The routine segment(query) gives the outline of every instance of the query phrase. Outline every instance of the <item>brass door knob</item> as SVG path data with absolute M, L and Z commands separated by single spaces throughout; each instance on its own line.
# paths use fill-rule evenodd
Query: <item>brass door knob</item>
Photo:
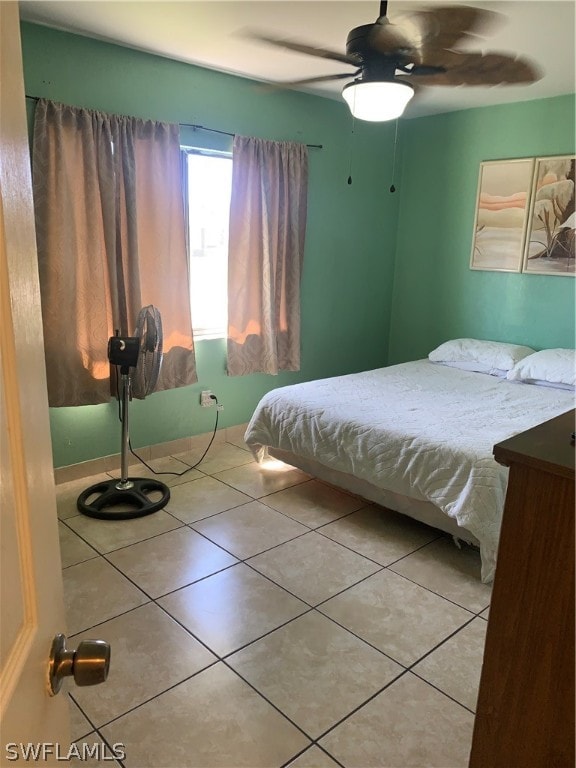
M 109 671 L 111 651 L 109 644 L 102 640 L 85 640 L 80 642 L 76 650 L 66 649 L 66 637 L 62 634 L 57 634 L 52 643 L 49 662 L 49 683 L 51 695 L 55 695 L 59 692 L 64 678 L 72 675 L 77 686 L 89 686 L 105 682 Z

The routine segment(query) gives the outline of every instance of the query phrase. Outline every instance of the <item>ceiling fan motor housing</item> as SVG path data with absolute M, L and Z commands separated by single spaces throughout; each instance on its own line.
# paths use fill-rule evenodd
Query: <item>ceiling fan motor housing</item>
M 400 50 L 387 54 L 375 51 L 370 40 L 376 24 L 367 24 L 352 29 L 347 36 L 346 47 L 347 55 L 357 57 L 362 71 L 361 77 L 363 81 L 374 81 L 393 80 L 397 66 L 409 63 L 410 58 Z

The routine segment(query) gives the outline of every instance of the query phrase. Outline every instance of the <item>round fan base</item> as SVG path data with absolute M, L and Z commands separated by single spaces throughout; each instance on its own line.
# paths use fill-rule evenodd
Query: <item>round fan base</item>
M 163 483 L 154 479 L 138 478 L 128 478 L 130 487 L 122 489 L 122 482 L 117 479 L 113 479 L 92 485 L 81 493 L 77 500 L 77 509 L 83 514 L 93 518 L 107 520 L 123 520 L 137 518 L 151 514 L 165 507 L 170 498 L 170 489 Z

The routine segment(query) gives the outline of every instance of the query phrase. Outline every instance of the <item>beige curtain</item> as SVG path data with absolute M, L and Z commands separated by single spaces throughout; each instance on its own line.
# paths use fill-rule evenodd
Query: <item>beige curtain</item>
M 236 136 L 233 148 L 233 172 L 229 238 L 228 315 L 228 375 L 242 375 L 257 372 L 276 374 L 282 370 L 300 370 L 300 279 L 304 247 L 307 209 L 308 154 L 306 145 L 288 142 L 275 142 Z
M 110 400 L 110 369 L 107 357 L 107 341 L 117 328 L 124 335 L 133 335 L 140 308 L 151 303 L 161 312 L 164 337 L 164 358 L 157 389 L 170 389 L 197 381 L 191 324 L 183 199 L 181 192 L 179 126 L 96 112 L 40 100 L 36 107 L 33 146 L 33 178 L 48 383 L 50 406 L 65 406 L 101 403 Z

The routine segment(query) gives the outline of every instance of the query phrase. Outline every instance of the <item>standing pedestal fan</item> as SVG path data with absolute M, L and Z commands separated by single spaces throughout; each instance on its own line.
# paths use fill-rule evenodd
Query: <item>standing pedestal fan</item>
M 163 483 L 154 479 L 128 477 L 128 454 L 130 449 L 129 426 L 129 404 L 132 394 L 142 399 L 152 392 L 156 385 L 162 362 L 162 329 L 160 312 L 151 304 L 140 311 L 134 337 L 113 336 L 108 340 L 108 356 L 110 363 L 120 368 L 120 380 L 119 393 L 122 430 L 121 449 L 121 478 L 98 483 L 84 490 L 77 499 L 77 508 L 81 513 L 93 518 L 119 520 L 136 518 L 153 513 L 165 507 L 170 498 L 169 488 Z

